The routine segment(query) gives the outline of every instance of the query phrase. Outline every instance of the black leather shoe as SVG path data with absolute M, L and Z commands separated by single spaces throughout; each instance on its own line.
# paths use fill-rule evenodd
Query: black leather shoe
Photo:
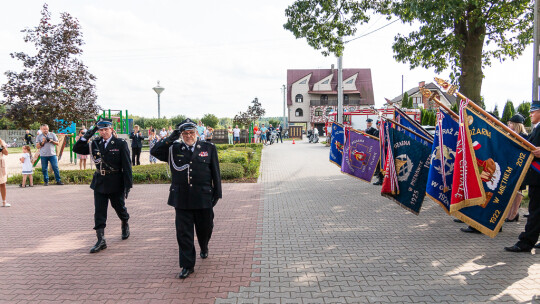
M 97 229 L 96 232 L 98 240 L 94 246 L 90 249 L 90 253 L 96 253 L 102 250 L 107 248 L 106 241 L 104 237 L 104 229 Z
M 63 185 L 65 184 L 61 181 L 60 181 L 55 184 L 57 185 Z
M 470 226 L 466 227 L 468 228 L 460 228 L 461 231 L 467 233 L 477 233 L 477 234 L 481 233 L 481 232 L 474 228 Z
M 201 258 L 204 259 L 208 258 L 208 252 L 201 252 L 200 255 Z
M 382 183 L 382 180 L 379 180 L 374 183 L 372 184 L 375 185 L 382 185 L 383 181 Z
M 519 215 L 520 214 L 516 215 L 517 216 L 513 218 L 515 219 L 509 220 L 508 218 L 504 220 L 506 221 L 504 222 L 518 222 L 519 220 Z
M 188 277 L 190 274 L 194 272 L 194 269 L 192 268 L 183 268 L 181 272 L 178 274 L 178 278 L 180 279 L 184 279 Z
M 511 247 L 504 247 L 505 250 L 511 252 L 531 252 L 532 249 L 528 249 L 520 247 L 516 244 Z
M 539 243 L 535 245 L 534 248 L 540 248 L 540 243 Z
M 48 182 L 44 182 L 44 186 L 48 186 Z
M 121 225 L 122 233 L 122 240 L 125 240 L 129 238 L 130 234 L 129 225 L 127 221 L 122 221 L 122 227 Z
M 459 223 L 465 223 L 461 220 L 456 218 L 457 219 L 453 219 L 454 222 Z

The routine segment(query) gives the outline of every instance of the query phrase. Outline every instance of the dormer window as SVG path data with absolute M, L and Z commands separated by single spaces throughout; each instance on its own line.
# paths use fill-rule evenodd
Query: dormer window
M 326 80 L 321 83 L 322 84 L 328 84 L 329 83 L 329 79 Z
M 301 94 L 297 94 L 295 97 L 295 101 L 298 103 L 303 103 L 303 95 Z
M 298 84 L 306 84 L 307 83 L 307 79 L 305 79 Z

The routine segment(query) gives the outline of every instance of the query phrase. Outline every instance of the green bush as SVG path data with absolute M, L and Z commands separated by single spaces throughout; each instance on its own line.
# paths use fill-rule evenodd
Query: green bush
M 247 152 L 240 151 L 236 151 L 231 149 L 227 150 L 219 151 L 218 156 L 220 164 L 221 163 L 235 163 L 243 165 L 247 165 L 249 161 L 249 157 Z
M 221 177 L 224 180 L 230 179 L 241 178 L 244 176 L 244 169 L 242 165 L 235 163 L 220 163 L 220 167 Z

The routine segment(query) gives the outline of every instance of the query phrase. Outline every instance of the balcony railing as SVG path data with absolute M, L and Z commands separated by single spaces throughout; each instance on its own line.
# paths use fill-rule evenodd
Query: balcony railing
M 320 100 L 310 100 L 310 106 L 337 106 L 337 99 L 330 99 L 326 101 Z M 365 100 L 363 99 L 349 99 L 348 101 L 344 100 L 344 105 L 363 105 Z

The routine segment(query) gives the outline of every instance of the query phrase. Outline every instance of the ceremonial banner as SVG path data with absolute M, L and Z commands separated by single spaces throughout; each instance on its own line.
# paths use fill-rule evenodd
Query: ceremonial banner
M 344 173 L 368 182 L 371 182 L 379 161 L 380 153 L 379 142 L 378 140 L 363 134 L 357 130 L 351 129 L 347 133 L 345 144 L 343 150 L 343 158 L 341 166 L 341 171 Z
M 333 121 L 332 126 L 330 153 L 329 160 L 333 163 L 340 167 L 342 163 L 343 149 L 344 141 L 344 126 L 340 124 Z
M 431 139 L 433 136 L 423 128 L 422 128 L 420 124 L 415 121 L 411 118 L 405 113 L 399 109 L 395 107 L 395 121 L 417 133 Z M 431 146 L 428 142 L 412 133 L 398 126 L 395 127 L 400 131 L 403 132 L 412 138 L 424 144 L 424 145 Z
M 388 148 L 386 168 L 381 195 L 390 198 L 406 209 L 417 215 L 419 214 L 426 192 L 426 185 L 431 154 L 431 149 L 423 144 L 411 138 L 405 134 L 392 128 L 388 128 Z M 393 187 L 394 180 L 397 176 L 397 188 Z
M 440 108 L 437 117 L 437 122 L 435 136 L 432 148 L 431 161 L 426 189 L 426 192 L 428 196 L 443 207 L 446 213 L 450 214 L 450 209 L 451 193 L 457 142 L 459 129 L 459 124 L 449 115 Z
M 482 189 L 485 193 L 485 199 L 480 206 L 473 206 L 461 209 L 453 214 L 461 220 L 485 234 L 491 237 L 495 237 L 500 229 L 510 209 L 519 188 L 533 159 L 532 153 L 520 142 L 512 136 L 501 130 L 492 121 L 467 106 L 464 110 L 464 116 L 469 137 L 474 153 L 474 165 L 480 173 Z M 454 189 L 457 181 L 454 176 Z

